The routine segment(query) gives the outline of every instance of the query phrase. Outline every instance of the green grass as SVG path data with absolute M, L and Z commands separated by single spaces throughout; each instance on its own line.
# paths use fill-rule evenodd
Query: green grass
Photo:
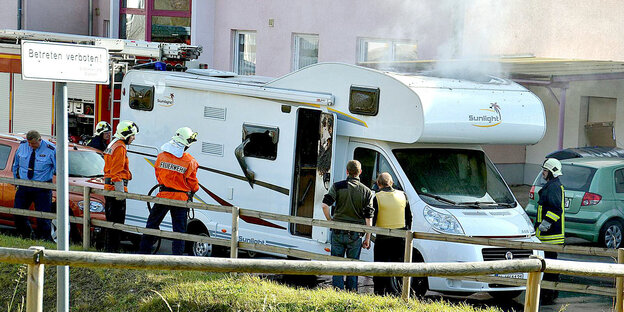
M 70 268 L 70 303 L 71 311 L 243 311 L 424 311 L 501 311 L 496 308 L 481 309 L 465 305 L 453 305 L 443 301 L 425 301 L 411 300 L 407 304 L 398 298 L 349 293 L 328 288 L 310 289 L 288 287 L 253 275 L 243 274 L 234 275 L 197 272 L 105 269 Z M 26 295 L 25 274 L 25 266 L 0 263 L 0 311 L 23 311 L 20 306 Z M 44 311 L 56 311 L 56 267 L 45 267 Z M 55 245 L 0 235 L 0 246 L 24 248 L 35 245 L 42 245 L 46 248 L 55 249 Z M 15 298 L 13 306 L 9 308 L 9 304 L 15 292 Z M 80 246 L 72 246 L 72 249 L 79 250 Z

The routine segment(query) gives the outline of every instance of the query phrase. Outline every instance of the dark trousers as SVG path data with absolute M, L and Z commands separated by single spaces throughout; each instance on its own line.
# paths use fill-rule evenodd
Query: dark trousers
M 541 289 L 541 301 L 548 302 L 546 303 L 551 303 L 554 299 L 558 298 L 558 291 L 549 289 Z M 560 274 L 554 273 L 544 273 L 543 278 L 544 281 L 558 282 Z M 545 258 L 550 259 L 557 259 L 558 255 L 557 252 L 553 252 L 545 251 Z
M 52 191 L 50 190 L 24 186 L 19 186 L 19 187 L 15 195 L 14 208 L 28 209 L 33 202 L 36 211 L 45 212 L 51 212 Z M 34 233 L 36 237 L 41 239 L 52 240 L 51 235 L 51 223 L 50 219 L 37 218 L 37 225 L 36 230 Z M 15 216 L 15 225 L 18 233 L 23 237 L 30 238 L 33 233 L 31 225 L 28 217 L 20 216 Z
M 359 259 L 360 257 L 362 242 L 361 233 L 348 231 L 336 230 L 332 230 L 331 239 L 331 256 L 344 257 L 355 259 Z M 346 288 L 348 290 L 357 292 L 358 288 L 358 276 L 346 276 L 346 286 L 345 283 L 345 276 L 332 276 L 332 285 L 338 289 L 342 289 Z
M 171 213 L 173 232 L 186 233 L 187 227 L 187 218 L 188 208 L 177 207 L 159 204 L 155 204 L 151 210 L 147 221 L 146 228 L 155 229 L 160 229 L 160 225 L 168 211 Z M 139 252 L 145 254 L 151 253 L 152 247 L 156 239 L 154 236 L 144 234 L 141 239 Z M 172 249 L 173 255 L 183 255 L 184 251 L 185 241 L 181 240 L 173 240 Z
M 105 214 L 107 221 L 111 222 L 120 223 L 125 223 L 126 210 L 126 199 L 118 200 L 114 197 L 105 196 Z M 119 251 L 119 249 L 122 231 L 111 229 L 106 229 L 105 234 L 105 250 L 108 252 L 115 252 Z
M 382 235 L 376 235 L 376 238 L 374 248 L 374 262 L 403 262 L 404 258 L 405 240 L 404 238 L 386 236 Z M 373 277 L 374 287 L 374 293 L 378 295 L 393 294 L 397 295 L 398 285 L 392 285 L 392 277 Z

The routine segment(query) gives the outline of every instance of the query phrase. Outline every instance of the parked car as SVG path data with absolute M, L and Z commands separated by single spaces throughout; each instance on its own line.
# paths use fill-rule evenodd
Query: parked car
M 69 146 L 68 160 L 69 168 L 69 186 L 87 186 L 93 188 L 103 189 L 103 172 L 104 162 L 102 153 L 96 149 L 68 142 Z M 0 176 L 13 178 L 12 167 L 14 156 L 20 142 L 26 138 L 24 134 L 0 134 Z M 14 207 L 15 186 L 7 183 L 0 183 L 0 207 Z M 71 216 L 82 217 L 82 212 L 84 208 L 83 193 L 69 192 L 69 212 Z M 106 220 L 104 212 L 104 196 L 92 194 L 90 208 L 92 219 Z M 82 238 L 82 224 L 72 224 L 70 228 L 70 238 L 76 242 Z M 14 216 L 10 214 L 0 214 L 0 225 L 14 227 Z M 97 236 L 100 232 L 100 228 L 92 228 L 92 241 L 97 242 L 102 238 Z M 56 191 L 52 192 L 52 211 L 56 212 Z M 52 220 L 52 238 L 56 241 L 56 220 Z M 43 139 L 56 143 L 53 137 L 42 136 Z M 36 218 L 30 218 L 31 223 L 36 227 Z M 34 204 L 29 208 L 34 211 Z M 55 176 L 53 181 L 57 181 Z
M 622 247 L 622 243 L 624 231 L 624 158 L 608 158 L 585 157 L 561 160 L 563 174 L 560 178 L 565 190 L 564 202 L 565 212 L 565 235 L 583 238 L 607 248 L 617 248 Z M 537 212 L 538 192 L 546 182 L 539 172 L 529 192 L 529 202 L 526 209 L 528 215 L 534 222 Z

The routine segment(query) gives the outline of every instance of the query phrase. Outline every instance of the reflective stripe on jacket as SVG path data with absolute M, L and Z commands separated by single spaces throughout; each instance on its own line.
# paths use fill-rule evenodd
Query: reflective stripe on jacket
M 104 151 L 104 161 L 105 159 L 104 174 L 104 178 L 110 178 L 112 182 L 118 182 L 124 180 L 132 180 L 132 175 L 129 169 L 129 161 L 127 155 L 126 144 L 121 140 L 113 140 Z M 105 190 L 114 190 L 114 185 L 105 184 Z M 124 188 L 127 193 L 127 187 L 124 187 Z
M 160 191 L 156 197 L 187 201 L 188 197 L 187 192 L 197 192 L 199 188 L 199 183 L 196 174 L 199 166 L 197 161 L 189 154 L 185 152 L 179 159 L 169 152 L 161 152 L 158 156 L 155 165 L 155 174 L 158 182 L 166 187 L 181 191 L 181 192 Z
M 563 244 L 564 242 L 565 229 L 564 198 L 564 188 L 558 177 L 547 182 L 542 189 L 538 192 L 539 196 L 537 216 L 535 224 L 536 232 L 537 237 L 544 243 L 555 244 Z M 541 232 L 538 227 L 544 219 L 551 223 L 549 230 L 545 232 Z

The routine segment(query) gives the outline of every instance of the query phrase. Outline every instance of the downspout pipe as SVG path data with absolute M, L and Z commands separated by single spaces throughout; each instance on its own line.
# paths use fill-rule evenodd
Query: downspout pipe
M 88 11 L 89 9 L 88 18 L 88 34 L 89 36 L 93 36 L 93 0 L 89 0 L 88 3 Z
M 559 110 L 559 114 L 558 135 L 558 150 L 562 150 L 563 148 L 564 129 L 565 121 L 565 114 L 566 98 L 566 94 L 567 88 L 563 87 L 560 91 Z
M 22 0 L 17 0 L 17 25 L 16 25 L 17 30 L 21 30 L 22 28 Z

